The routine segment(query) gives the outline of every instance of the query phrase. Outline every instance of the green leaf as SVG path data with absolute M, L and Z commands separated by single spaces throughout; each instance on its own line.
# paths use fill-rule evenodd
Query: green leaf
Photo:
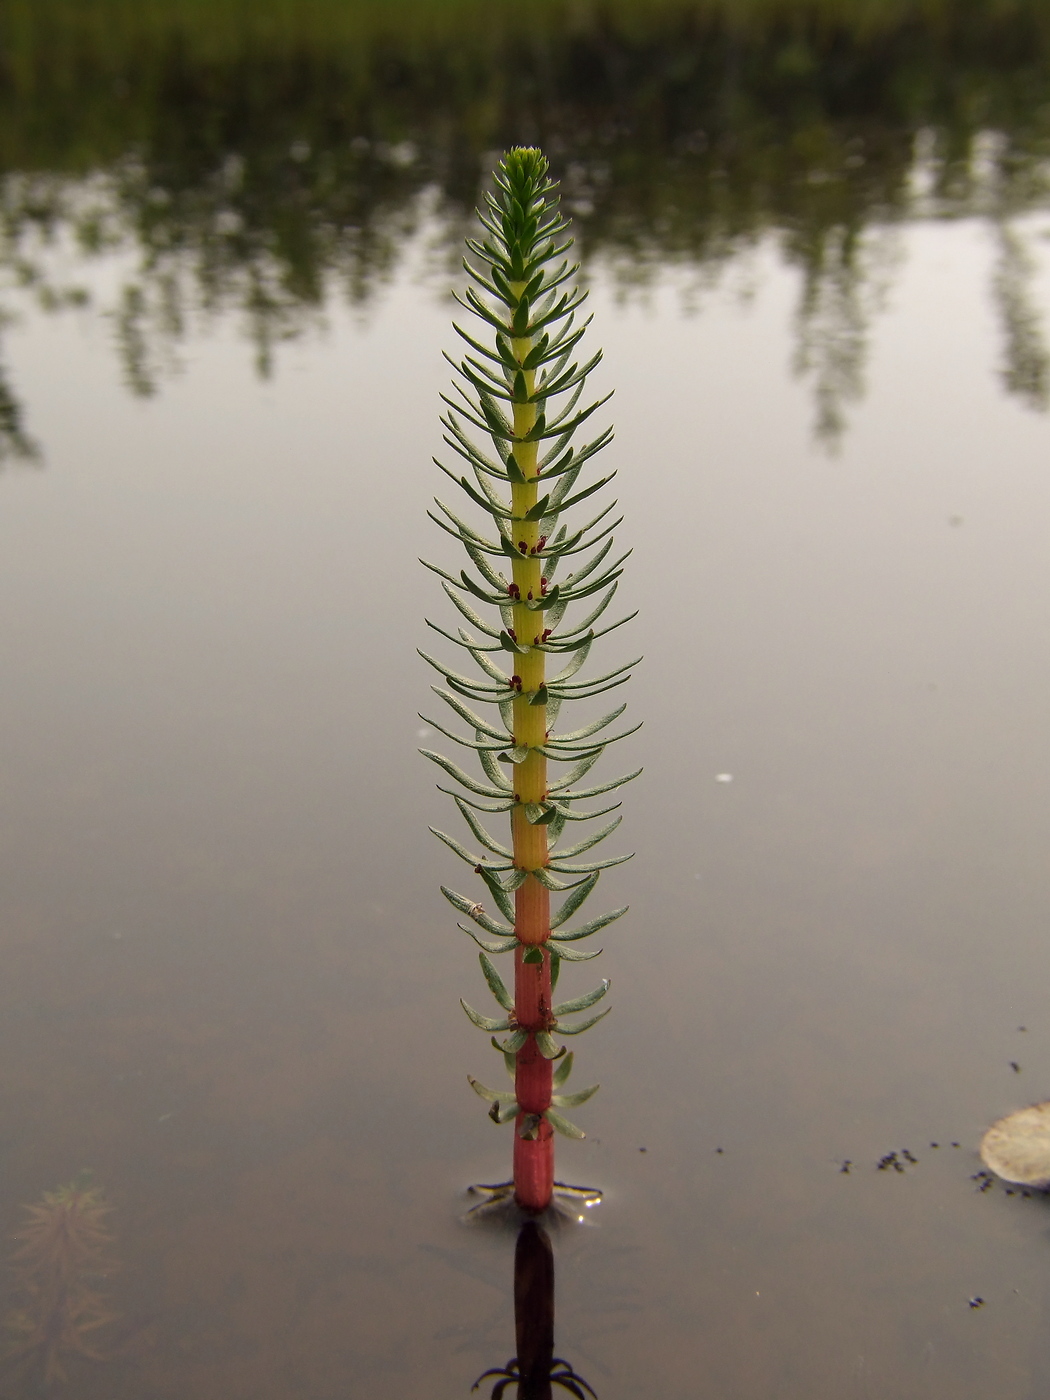
M 553 1072 L 552 1081 L 553 1087 L 557 1089 L 564 1085 L 571 1073 L 574 1060 L 574 1052 L 567 1052 Z
M 555 585 L 545 596 L 525 601 L 525 605 L 529 611 L 544 611 L 556 605 L 560 599 L 559 585 Z
M 480 867 L 479 872 L 490 891 L 500 911 L 512 926 L 515 921 L 515 914 L 514 903 L 509 897 L 507 890 L 496 875 Z M 514 871 L 515 876 L 521 872 Z
M 509 684 L 491 685 L 468 676 L 462 675 L 451 670 L 444 664 L 418 648 L 417 653 L 443 676 L 447 684 L 454 687 L 458 686 L 496 698 L 514 698 L 513 694 L 505 695 L 510 689 Z
M 503 758 L 516 765 L 525 761 L 530 751 L 529 746 L 521 745 L 509 749 L 499 756 Z
M 549 873 L 548 869 L 544 867 L 538 867 L 528 872 L 548 889 L 554 892 L 563 892 L 585 882 L 584 881 L 570 882 L 562 882 Z
M 587 952 L 570 947 L 558 943 L 558 954 L 563 961 L 578 962 L 590 960 L 600 955 L 602 949 Z
M 461 924 L 456 926 L 468 934 L 480 948 L 490 954 L 497 955 L 507 952 L 516 947 L 517 939 L 513 938 L 497 941 L 491 941 L 480 938 L 473 930 Z
M 501 1094 L 488 1088 L 472 1076 L 468 1075 L 467 1078 L 471 1086 L 478 1095 L 489 1102 L 497 1103 L 508 1098 L 506 1094 Z
M 489 916 L 482 905 L 442 885 L 440 889 L 448 901 L 461 913 L 465 914 L 485 930 L 497 936 L 513 934 L 513 919 L 510 925 L 501 924 Z
M 534 1037 L 537 1049 L 546 1060 L 555 1060 L 565 1053 L 564 1047 L 559 1047 L 547 1031 L 536 1031 Z
M 508 457 L 506 463 L 508 476 L 511 483 L 521 486 L 527 484 L 528 480 L 520 468 L 512 452 Z
M 556 934 L 552 932 L 551 937 L 555 939 L 560 943 L 574 941 L 587 937 L 616 920 L 628 911 L 629 906 L 622 906 L 612 911 L 596 917 L 574 930 Z
M 532 1141 L 537 1139 L 541 1116 L 534 1114 L 521 1114 L 517 1133 L 522 1140 Z
M 550 926 L 552 930 L 558 928 L 568 920 L 584 902 L 593 890 L 599 879 L 599 872 L 595 873 L 575 887 L 568 895 L 557 912 L 550 920 Z
M 489 737 L 502 743 L 512 742 L 512 735 L 501 731 L 488 723 L 462 703 L 453 695 L 436 686 L 431 686 L 433 691 L 476 731 L 479 731 Z
M 429 827 L 430 831 L 468 864 L 475 868 L 479 863 L 479 858 L 475 856 L 453 838 L 433 827 Z
M 546 495 L 539 499 L 526 513 L 523 518 L 525 521 L 536 521 L 541 520 L 546 513 L 550 502 L 550 496 Z
M 571 793 L 560 792 L 558 796 L 559 803 L 567 801 L 571 801 L 593 797 L 615 789 L 624 785 L 639 776 L 644 769 L 640 768 L 630 773 L 605 784 Z
M 561 958 L 558 949 L 550 943 L 548 938 L 547 947 L 549 957 L 550 975 L 550 984 L 552 993 L 556 987 L 559 979 Z
M 511 1064 L 511 1072 L 514 1073 L 514 1057 L 527 1041 L 528 1032 L 519 1028 L 510 1035 L 507 1040 L 501 1043 L 493 1036 L 492 1041 L 493 1046 L 506 1056 L 510 1056 Z
M 544 706 L 548 703 L 549 694 L 546 684 L 542 684 L 537 690 L 529 694 L 529 704 L 533 706 Z
M 563 735 L 551 733 L 548 744 L 560 744 L 574 742 L 588 738 L 602 730 L 622 715 L 628 706 L 624 703 L 592 723 L 582 728 Z
M 609 1014 L 612 1008 L 607 1008 L 606 1010 L 593 1017 L 572 1026 L 563 1025 L 559 1023 L 557 1027 L 559 1034 L 573 1035 L 582 1033 L 596 1024 L 602 1019 Z
M 486 954 L 482 951 L 479 955 L 480 965 L 489 987 L 498 1003 L 508 1012 L 514 1011 L 514 1000 L 496 969 Z M 571 1010 L 584 1009 L 583 1005 L 579 1006 L 571 1005 L 567 1009 Z M 587 1001 L 584 1005 L 592 1004 Z
M 461 799 L 457 797 L 456 799 L 459 810 L 479 842 L 489 850 L 508 859 L 513 859 L 513 852 L 508 848 L 502 845 L 491 836 Z M 581 848 L 574 848 L 565 854 L 577 854 Z
M 488 1115 L 495 1123 L 502 1124 L 512 1120 L 519 1115 L 520 1109 L 516 1101 L 504 1101 L 493 1105 L 489 1110 Z
M 633 852 L 619 857 L 581 864 L 563 864 L 560 859 L 550 861 L 547 868 L 561 874 L 567 874 L 571 875 L 599 871 L 619 865 L 633 858 Z
M 575 1107 L 589 1100 L 599 1089 L 600 1085 L 596 1084 L 587 1088 L 564 1095 L 552 1095 L 551 1104 L 558 1108 L 565 1107 Z
M 437 784 L 437 791 L 453 796 L 455 800 L 462 802 L 471 807 L 475 810 L 492 814 L 509 812 L 516 805 L 513 800 L 496 803 L 481 803 L 465 797 L 453 790 L 444 788 L 441 784 Z M 585 821 L 587 816 L 577 818 Z
M 559 1019 L 561 1016 L 586 1009 L 604 997 L 607 993 L 611 984 L 608 979 L 604 979 L 598 988 L 593 991 L 571 1000 L 555 1005 L 552 1009 L 552 1014 Z
M 460 1003 L 468 1017 L 479 1028 L 490 1033 L 507 1031 L 511 1028 L 509 1022 L 506 1018 L 498 1020 L 482 1016 L 461 999 Z
M 608 837 L 622 822 L 622 817 L 617 817 L 610 823 L 584 840 L 556 853 L 558 861 L 581 854 L 597 845 Z M 511 853 L 499 851 L 501 855 Z M 490 845 L 488 849 L 496 849 Z
M 495 755 L 491 752 L 486 752 L 482 750 L 479 754 L 479 760 L 486 775 L 494 786 L 507 793 L 513 793 L 513 785 L 503 772 Z
M 542 965 L 543 959 L 541 951 L 539 947 L 534 946 L 527 949 L 522 958 L 523 964 L 536 965 Z
M 555 1130 L 566 1137 L 582 1141 L 586 1136 L 585 1132 L 552 1109 L 548 1109 L 543 1115 Z
M 517 654 L 526 654 L 529 649 L 518 644 L 505 630 L 501 630 L 498 635 L 498 639 L 503 650 Z
M 525 807 L 526 820 L 532 825 L 549 825 L 557 814 L 557 809 L 546 803 L 535 804 L 529 802 Z
M 559 798 L 568 789 L 591 769 L 601 756 L 602 750 L 600 746 L 579 762 L 562 778 L 557 782 L 550 785 L 549 790 L 552 796 Z M 484 756 L 482 755 L 482 761 L 484 764 Z

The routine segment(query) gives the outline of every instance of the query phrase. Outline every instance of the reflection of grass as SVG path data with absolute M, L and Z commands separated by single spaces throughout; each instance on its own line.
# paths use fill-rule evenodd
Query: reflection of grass
M 103 1361 L 96 1333 L 115 1319 L 95 1281 L 118 1267 L 107 1255 L 113 1238 L 104 1220 L 112 1208 L 105 1204 L 100 1188 L 91 1184 L 90 1173 L 82 1173 L 75 1181 L 43 1194 L 40 1203 L 25 1207 L 28 1218 L 17 1234 L 18 1246 L 12 1257 L 19 1302 L 3 1319 L 8 1338 L 5 1360 L 19 1373 L 33 1372 L 44 1386 L 67 1379 L 66 1362 L 74 1355 Z

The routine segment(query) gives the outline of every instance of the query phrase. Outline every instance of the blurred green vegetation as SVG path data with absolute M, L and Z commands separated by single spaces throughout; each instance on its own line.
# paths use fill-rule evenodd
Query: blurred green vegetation
M 833 437 L 861 386 L 864 339 L 886 229 L 906 218 L 979 215 L 1001 226 L 1002 261 L 994 287 L 1006 325 L 1004 383 L 1031 404 L 1045 404 L 1049 385 L 1037 316 L 1026 298 L 1034 267 L 1013 226 L 1018 215 L 1047 204 L 1050 163 L 1050 4 L 1036 0 L 537 0 L 527 7 L 483 0 L 0 0 L 0 166 L 5 263 L 54 306 L 69 297 L 48 284 L 33 251 L 68 230 L 85 254 L 121 244 L 138 250 L 140 272 L 126 287 L 118 319 L 128 384 L 148 393 L 157 377 L 161 345 L 179 335 L 190 296 L 207 307 L 237 306 L 246 317 L 264 370 L 275 342 L 317 311 L 335 287 L 361 302 L 391 274 L 407 238 L 425 216 L 444 230 L 446 249 L 456 248 L 494 154 L 515 142 L 540 142 L 560 174 L 584 259 L 603 258 L 628 283 L 671 261 L 710 276 L 741 250 L 773 235 L 802 275 L 798 368 L 814 377 L 821 431 Z

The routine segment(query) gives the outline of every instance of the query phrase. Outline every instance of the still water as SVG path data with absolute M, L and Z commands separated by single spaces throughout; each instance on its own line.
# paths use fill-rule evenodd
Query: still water
M 1015 220 L 899 218 L 864 234 L 869 281 L 808 303 L 805 274 L 769 232 L 701 279 L 678 259 L 650 260 L 640 285 L 613 256 L 588 263 L 595 340 L 606 349 L 596 388 L 616 388 L 614 460 L 633 558 L 620 592 L 642 615 L 606 656 L 647 653 L 627 698 L 645 727 L 628 745 L 646 774 L 626 792 L 624 833 L 637 859 L 603 876 L 604 906 L 633 905 L 604 938 L 616 1012 L 578 1046 L 580 1070 L 604 1085 L 580 1116 L 587 1142 L 559 1145 L 561 1175 L 604 1188 L 602 1206 L 556 1232 L 557 1349 L 603 1398 L 1035 1400 L 1049 1383 L 1050 1204 L 975 1188 L 976 1142 L 992 1118 L 1050 1094 L 1048 799 L 1050 421 L 1039 409 L 1039 320 L 1050 308 L 1050 216 L 1036 204 Z M 239 309 L 191 306 L 166 342 L 151 397 L 128 393 L 127 287 L 140 273 L 126 246 L 87 253 L 63 238 L 38 250 L 53 284 L 80 289 L 60 305 L 11 289 L 6 374 L 39 461 L 11 460 L 0 481 L 3 953 L 0 1108 L 4 1235 L 42 1191 L 90 1167 L 107 1193 L 120 1270 L 101 1283 L 116 1312 L 103 1362 L 72 1358 L 70 1393 L 87 1400 L 250 1400 L 466 1396 L 477 1375 L 513 1355 L 512 1235 L 462 1222 L 467 1184 L 505 1176 L 511 1131 L 492 1126 L 465 1077 L 492 1074 L 492 1053 L 456 1005 L 479 996 L 476 960 L 436 887 L 460 873 L 425 828 L 449 816 L 416 747 L 428 737 L 424 613 L 445 621 L 439 589 L 415 558 L 454 559 L 427 521 L 452 306 L 441 231 L 423 199 L 383 283 L 363 306 L 331 287 L 261 378 Z

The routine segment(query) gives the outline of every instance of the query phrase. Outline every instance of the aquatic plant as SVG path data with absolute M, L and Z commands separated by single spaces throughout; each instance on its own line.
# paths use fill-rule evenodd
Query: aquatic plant
M 480 220 L 487 236 L 467 243 L 474 260 L 463 263 L 475 286 L 458 300 L 485 326 L 487 344 L 455 325 L 471 353 L 455 362 L 457 397 L 445 396 L 444 442 L 469 467 L 469 475 L 434 461 L 491 520 L 495 537 L 481 533 L 439 500 L 431 518 L 463 546 L 473 568 L 456 575 L 429 563 L 469 629 L 430 626 L 472 658 L 482 676 L 464 675 L 422 652 L 446 682 L 433 690 L 471 731 L 467 737 L 427 719 L 442 734 L 478 754 L 482 782 L 439 753 L 423 750 L 463 791 L 448 789 L 483 855 L 479 856 L 445 833 L 431 829 L 480 876 L 503 923 L 474 899 L 442 886 L 443 894 L 475 927 L 459 925 L 479 943 L 481 971 L 503 1014 L 493 1019 L 462 1003 L 471 1021 L 490 1035 L 514 1081 L 513 1092 L 492 1090 L 472 1078 L 494 1121 L 514 1123 L 513 1189 L 518 1205 L 535 1212 L 549 1205 L 554 1184 L 552 1132 L 584 1136 L 560 1111 L 585 1102 L 598 1088 L 565 1091 L 574 1056 L 554 1037 L 580 1034 L 608 1013 L 601 1011 L 573 1024 L 563 1018 L 594 1007 L 607 993 L 609 982 L 557 1004 L 553 999 L 561 964 L 597 957 L 577 945 L 627 912 L 623 906 L 570 929 L 567 925 L 596 886 L 601 871 L 630 857 L 596 860 L 587 854 L 620 824 L 618 816 L 595 832 L 561 846 L 566 828 L 613 813 L 620 803 L 582 811 L 578 803 L 615 791 L 637 773 L 589 786 L 579 785 L 609 745 L 635 730 L 606 735 L 626 705 L 566 733 L 555 729 L 562 707 L 623 685 L 635 661 L 585 680 L 579 677 L 595 641 L 635 615 L 596 627 L 614 597 L 627 553 L 613 554 L 614 501 L 583 525 L 566 524 L 562 516 L 606 486 L 613 474 L 581 484 L 582 468 L 612 439 L 611 427 L 577 447 L 573 437 L 607 399 L 579 407 L 587 376 L 601 358 L 600 350 L 583 363 L 574 358 L 588 322 L 576 323 L 586 293 L 571 283 L 577 269 L 563 257 L 572 244 L 545 157 L 534 148 L 514 148 L 502 159 Z M 510 814 L 511 846 L 491 835 L 477 814 Z M 493 957 L 511 952 L 514 960 L 513 995 L 498 972 Z M 476 445 L 471 429 L 488 435 L 492 454 Z M 465 701 L 493 707 L 494 718 L 481 717 Z M 548 774 L 548 765 L 569 765 L 564 774 Z M 487 621 L 476 610 L 478 603 L 495 612 Z M 552 915 L 551 893 L 565 897 Z M 548 676 L 548 658 L 561 664 Z
M 19 1303 L 3 1320 L 8 1337 L 3 1359 L 14 1371 L 35 1373 L 44 1386 L 68 1379 L 65 1362 L 74 1355 L 98 1361 L 107 1359 L 97 1343 L 97 1332 L 116 1319 L 95 1281 L 119 1267 L 108 1253 L 114 1239 L 104 1220 L 112 1209 L 86 1171 L 73 1181 L 52 1191 L 45 1191 L 39 1203 L 24 1207 L 28 1218 L 15 1236 L 19 1244 L 11 1257 Z

